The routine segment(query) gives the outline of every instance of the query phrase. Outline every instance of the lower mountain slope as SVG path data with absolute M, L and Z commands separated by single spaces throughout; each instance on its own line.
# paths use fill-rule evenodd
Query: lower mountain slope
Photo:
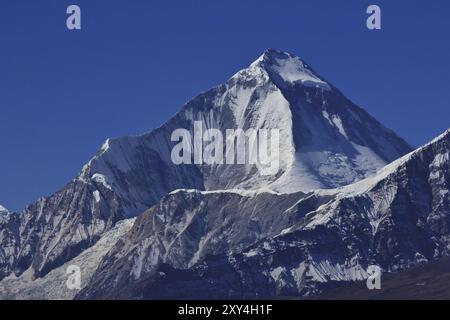
M 104 258 L 89 284 L 76 296 L 80 299 L 95 298 L 120 298 L 143 299 L 176 298 L 252 298 L 282 296 L 311 296 L 345 282 L 361 280 L 367 277 L 366 269 L 370 265 L 378 265 L 386 272 L 396 272 L 408 269 L 422 263 L 440 259 L 450 254 L 450 129 L 428 144 L 386 166 L 374 176 L 351 185 L 336 189 L 314 191 L 307 193 L 280 194 L 272 192 L 250 192 L 226 191 L 202 192 L 194 190 L 180 190 L 167 195 L 156 205 L 137 218 L 135 225 L 113 248 Z
M 446 257 L 439 260 L 420 265 L 409 270 L 392 274 L 387 274 L 381 277 L 381 290 L 367 290 L 366 281 L 348 284 L 320 295 L 313 297 L 314 299 L 329 300 L 399 300 L 450 300 L 450 266 L 450 258 Z

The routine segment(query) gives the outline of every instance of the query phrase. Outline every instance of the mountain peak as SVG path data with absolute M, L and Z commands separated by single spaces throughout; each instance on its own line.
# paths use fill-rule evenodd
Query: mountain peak
M 287 58 L 292 57 L 296 57 L 296 55 L 290 53 L 285 51 L 280 50 L 273 48 L 269 48 L 264 51 L 263 55 L 271 57 L 275 56 Z
M 264 59 L 264 58 L 269 59 L 276 59 L 285 60 L 293 58 L 297 58 L 301 60 L 302 60 L 300 57 L 294 54 L 288 52 L 273 48 L 267 48 L 257 60 Z
M 406 143 L 326 83 L 304 62 L 294 55 L 270 48 L 250 67 L 241 71 L 225 84 L 209 90 L 192 99 L 173 117 L 160 127 L 142 136 L 109 139 L 84 168 L 79 176 L 68 183 L 63 189 L 27 207 L 11 228 L 10 239 L 21 239 L 12 255 L 15 260 L 5 260 L 0 256 L 0 279 L 13 271 L 18 275 L 28 269 L 37 277 L 45 276 L 51 269 L 75 256 L 112 228 L 118 220 L 135 216 L 156 204 L 167 194 L 178 189 L 197 189 L 209 191 L 232 189 L 258 190 L 262 188 L 277 192 L 295 193 L 300 191 L 309 192 L 314 189 L 340 187 L 369 176 L 391 161 L 411 150 Z M 196 122 L 201 122 L 201 130 L 214 129 L 224 132 L 228 130 L 279 130 L 279 144 L 270 156 L 277 156 L 277 175 L 261 175 L 256 165 L 250 163 L 248 143 L 243 147 L 244 163 L 240 164 L 238 155 L 229 164 L 218 162 L 208 166 L 201 158 L 199 164 L 188 161 L 179 165 L 174 163 L 172 155 L 177 143 L 172 137 L 177 128 L 194 134 Z M 207 142 L 202 141 L 201 150 Z
M 327 90 L 331 89 L 330 85 L 317 74 L 314 71 L 310 66 L 299 57 L 290 53 L 275 49 L 269 48 L 256 60 L 252 63 L 250 67 L 257 68 L 261 68 L 267 71 L 269 75 L 276 81 L 293 85 L 294 84 L 300 83 L 305 86 Z

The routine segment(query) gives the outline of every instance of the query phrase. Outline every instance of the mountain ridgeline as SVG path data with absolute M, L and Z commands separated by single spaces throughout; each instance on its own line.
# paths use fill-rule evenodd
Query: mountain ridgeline
M 61 190 L 30 205 L 21 214 L 0 213 L 0 279 L 13 274 L 20 278 L 25 273 L 42 279 L 98 243 L 104 237 L 112 237 L 105 242 L 115 243 L 110 251 L 90 260 L 100 261 L 98 268 L 89 267 L 91 278 L 77 298 L 178 298 L 195 287 L 196 297 L 264 297 L 289 295 L 302 296 L 320 292 L 335 282 L 364 279 L 366 265 L 377 264 L 390 271 L 402 270 L 423 261 L 428 261 L 448 254 L 448 170 L 448 133 L 413 153 L 408 144 L 348 99 L 300 58 L 285 52 L 269 49 L 247 68 L 238 72 L 224 83 L 193 98 L 173 117 L 160 127 L 142 136 L 109 139 L 76 177 Z M 280 167 L 276 175 L 261 175 L 256 166 L 247 164 L 175 165 L 170 158 L 175 142 L 171 141 L 172 131 L 182 128 L 192 133 L 197 120 L 205 129 L 278 129 L 280 133 Z M 118 232 L 111 232 L 119 221 L 137 217 L 134 226 L 119 239 L 112 238 Z
M 372 177 L 338 189 L 318 190 L 307 193 L 277 194 L 268 192 L 250 193 L 231 191 L 209 192 L 193 190 L 179 190 L 164 197 L 159 204 L 138 217 L 128 236 L 118 242 L 105 257 L 89 283 L 77 298 L 178 299 L 196 299 L 261 298 L 314 295 L 335 287 L 339 284 L 367 279 L 367 266 L 378 265 L 386 272 L 397 272 L 450 255 L 450 130 L 429 144 L 385 167 Z

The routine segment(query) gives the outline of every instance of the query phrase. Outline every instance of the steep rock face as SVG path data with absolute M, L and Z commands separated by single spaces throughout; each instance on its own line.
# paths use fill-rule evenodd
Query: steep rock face
M 428 144 L 385 167 L 374 176 L 342 188 L 286 195 L 271 193 L 249 195 L 226 192 L 207 192 L 179 191 L 163 198 L 161 202 L 141 216 L 126 237 L 117 243 L 105 258 L 89 284 L 77 298 L 231 298 L 312 295 L 332 286 L 337 282 L 365 279 L 367 266 L 375 264 L 390 272 L 407 269 L 419 263 L 438 259 L 450 255 L 450 159 L 450 130 Z
M 12 272 L 16 259 L 18 253 L 20 240 L 18 236 L 20 223 L 18 215 L 9 212 L 7 209 L 0 205 L 0 279 Z
M 31 266 L 36 276 L 41 276 L 78 254 L 96 242 L 104 232 L 110 229 L 115 223 L 123 218 L 123 209 L 115 194 L 110 190 L 101 185 L 87 184 L 75 179 L 61 191 L 47 198 L 42 198 L 35 204 L 28 206 L 21 215 L 19 232 L 20 242 L 20 250 L 14 268 L 16 274 L 22 273 Z
M 295 212 L 291 214 L 281 215 L 279 214 L 294 205 L 302 194 L 280 195 L 274 200 L 275 194 L 265 193 L 245 195 L 233 192 L 201 192 L 193 190 L 180 190 L 163 198 L 161 202 L 138 217 L 135 224 L 129 234 L 114 247 L 102 264 L 101 269 L 104 270 L 105 283 L 116 283 L 123 287 L 131 279 L 138 279 L 147 274 L 152 273 L 160 263 L 168 263 L 181 269 L 190 267 L 208 255 L 226 252 L 238 252 L 262 238 L 275 236 L 280 233 L 285 225 L 297 220 L 300 213 Z M 111 270 L 125 270 L 125 272 L 115 272 Z
M 53 269 L 43 277 L 35 278 L 30 269 L 19 276 L 11 275 L 0 281 L 0 300 L 20 300 L 24 299 L 31 300 L 67 300 L 72 299 L 76 295 L 78 291 L 67 287 L 68 276 L 67 272 L 70 266 L 76 266 L 80 268 L 81 273 L 80 286 L 83 287 L 88 283 L 92 275 L 103 257 L 122 236 L 131 229 L 135 218 L 121 220 L 112 228 L 103 234 L 100 240 L 77 256 L 59 267 Z
M 17 239 L 14 257 L 1 267 L 0 276 L 11 271 L 19 274 L 31 267 L 36 276 L 41 276 L 75 256 L 93 244 L 120 219 L 136 216 L 159 201 L 167 193 L 180 188 L 192 188 L 201 190 L 242 189 L 254 189 L 265 188 L 281 192 L 307 192 L 314 188 L 338 187 L 368 176 L 387 163 L 409 151 L 410 147 L 401 139 L 347 99 L 335 88 L 320 77 L 301 59 L 290 54 L 275 50 L 268 50 L 247 68 L 238 72 L 224 84 L 202 93 L 190 101 L 172 118 L 162 126 L 142 136 L 109 139 L 83 169 L 79 176 L 58 192 L 27 207 L 21 215 L 19 233 L 15 233 L 14 228 L 8 231 Z M 214 128 L 224 132 L 228 129 L 280 129 L 279 171 L 272 175 L 262 175 L 255 165 L 242 164 L 188 165 L 175 165 L 171 158 L 171 150 L 177 142 L 171 141 L 173 130 L 185 128 L 193 135 L 195 121 L 201 122 L 203 130 Z

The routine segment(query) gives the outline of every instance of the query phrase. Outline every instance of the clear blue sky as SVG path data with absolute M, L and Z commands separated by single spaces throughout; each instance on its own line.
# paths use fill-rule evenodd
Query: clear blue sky
M 14 210 L 19 210 L 39 197 L 53 193 L 76 175 L 107 137 L 139 134 L 160 125 L 180 108 L 191 97 L 223 81 L 258 57 L 265 49 L 271 47 L 292 52 L 302 57 L 323 76 L 339 88 L 351 99 L 414 145 L 420 145 L 450 127 L 450 61 L 449 26 L 450 4 L 448 0 L 419 1 L 414 0 L 376 1 L 350 0 L 281 1 L 231 0 L 224 1 L 78 0 L 0 0 L 0 203 Z M 370 31 L 365 28 L 366 9 L 369 4 L 379 4 L 382 10 L 382 31 Z M 82 10 L 82 30 L 74 32 L 65 29 L 66 9 L 69 4 L 78 4 Z

